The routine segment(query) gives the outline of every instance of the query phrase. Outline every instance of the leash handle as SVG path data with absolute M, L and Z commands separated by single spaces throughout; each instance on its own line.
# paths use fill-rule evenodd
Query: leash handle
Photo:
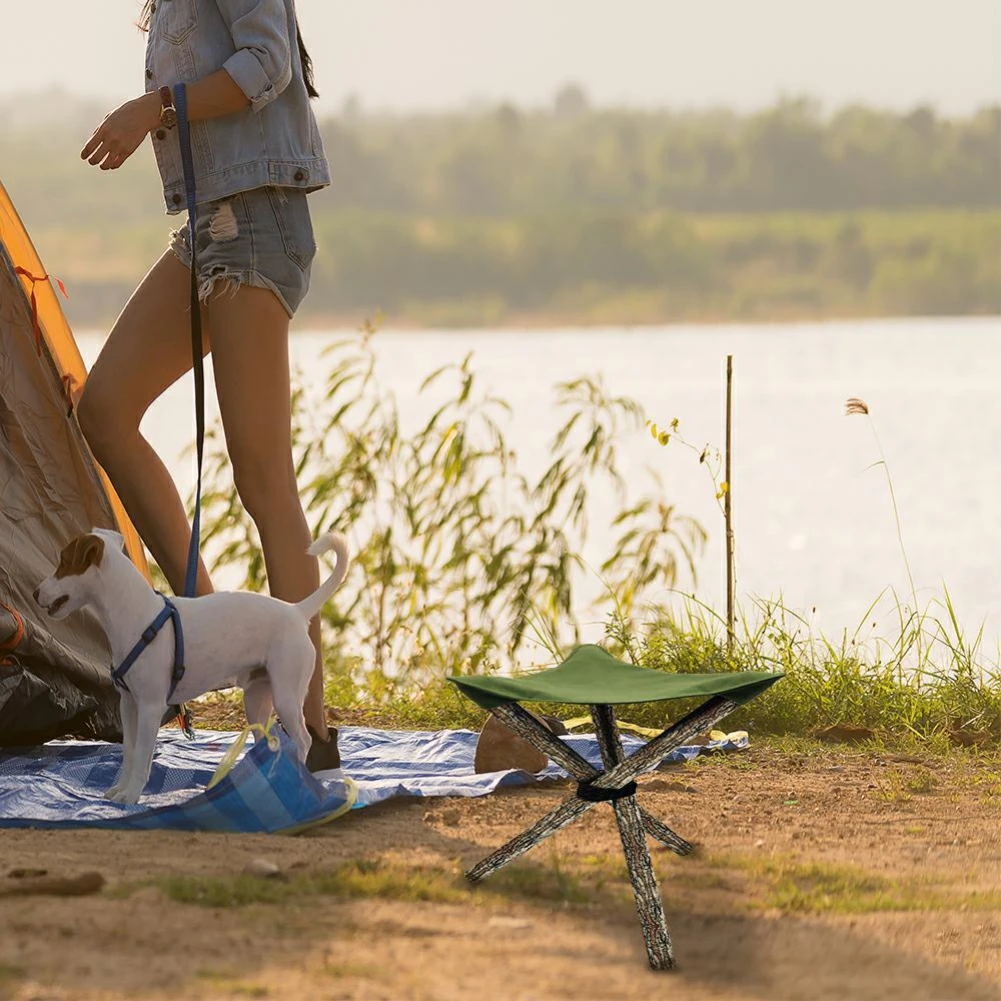
M 173 88 L 178 121 L 179 141 L 187 202 L 190 252 L 190 299 L 192 366 L 195 389 L 196 449 L 197 461 L 195 504 L 187 561 L 184 592 L 184 597 L 195 597 L 200 544 L 201 502 L 205 428 L 205 395 L 201 313 L 198 291 L 196 227 L 197 219 L 196 189 L 188 114 L 186 85 L 181 82 Z M 190 740 L 194 738 L 192 715 L 186 704 L 178 707 L 183 730 Z M 183 652 L 179 650 L 180 660 L 175 654 L 175 663 L 170 692 L 171 696 L 179 680 L 178 667 L 183 674 Z M 179 619 L 175 619 L 175 644 L 182 644 Z
M 194 597 L 196 584 L 199 555 L 202 476 L 205 428 L 205 396 L 201 314 L 198 290 L 196 235 L 197 210 L 195 178 L 188 116 L 186 86 L 181 83 L 174 86 L 175 107 L 177 112 L 179 140 L 187 201 L 191 265 L 190 272 L 190 296 L 192 367 L 195 389 L 197 475 L 194 513 L 186 569 L 184 597 Z

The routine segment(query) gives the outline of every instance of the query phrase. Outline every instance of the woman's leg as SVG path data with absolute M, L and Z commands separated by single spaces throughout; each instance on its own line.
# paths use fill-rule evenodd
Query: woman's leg
M 319 587 L 319 561 L 305 553 L 312 540 L 299 497 L 291 448 L 291 395 L 288 350 L 289 317 L 271 290 L 244 284 L 234 291 L 227 282 L 211 295 L 207 310 L 211 319 L 215 382 L 236 488 L 260 535 L 271 596 L 298 602 Z M 307 723 L 323 742 L 328 736 L 324 707 L 320 625 L 318 617 L 310 623 L 310 635 L 316 649 L 316 661 L 304 708 Z
M 189 300 L 189 272 L 168 249 L 147 274 L 120 315 L 87 380 L 78 409 L 78 419 L 92 452 L 111 480 L 137 530 L 176 593 L 183 593 L 187 553 L 191 532 L 185 508 L 166 467 L 139 432 L 140 421 L 151 403 L 192 367 Z M 199 565 L 197 594 L 210 594 L 213 588 L 204 565 Z M 209 348 L 207 334 L 202 347 Z

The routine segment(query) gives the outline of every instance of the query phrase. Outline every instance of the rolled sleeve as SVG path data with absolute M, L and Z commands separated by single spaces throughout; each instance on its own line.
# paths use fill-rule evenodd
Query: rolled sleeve
M 223 68 L 246 95 L 253 111 L 259 111 L 277 98 L 290 82 L 292 74 L 290 40 L 284 0 L 217 0 L 220 11 L 229 26 L 236 51 L 223 63 Z

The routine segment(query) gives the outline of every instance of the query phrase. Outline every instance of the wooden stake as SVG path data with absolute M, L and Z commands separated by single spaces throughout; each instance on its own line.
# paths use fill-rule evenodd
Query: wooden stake
M 725 532 L 726 544 L 726 571 L 728 650 L 732 650 L 734 639 L 734 590 L 735 584 L 734 561 L 734 536 L 732 522 L 732 477 L 731 464 L 732 442 L 732 368 L 733 356 L 728 354 L 726 370 L 725 460 L 725 477 L 727 488 L 724 497 Z

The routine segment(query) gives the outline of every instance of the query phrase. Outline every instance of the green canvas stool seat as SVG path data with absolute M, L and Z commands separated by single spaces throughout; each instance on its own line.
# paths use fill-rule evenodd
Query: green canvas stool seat
M 743 672 L 720 674 L 670 674 L 621 662 L 594 644 L 577 647 L 566 661 L 554 668 L 518 678 L 454 677 L 449 679 L 469 698 L 552 759 L 578 781 L 577 792 L 534 825 L 466 872 L 467 879 L 476 883 L 574 821 L 600 802 L 608 802 L 614 810 L 652 969 L 668 969 L 674 965 L 672 945 L 646 839 L 648 834 L 681 856 L 692 852 L 693 846 L 638 806 L 635 777 L 656 767 L 674 749 L 714 725 L 743 703 L 757 696 L 782 677 L 780 673 Z M 626 758 L 616 725 L 613 706 L 693 697 L 704 699 L 701 705 Z M 523 702 L 550 702 L 588 705 L 593 720 L 604 767 L 602 772 L 548 730 L 537 718 L 519 705 Z

